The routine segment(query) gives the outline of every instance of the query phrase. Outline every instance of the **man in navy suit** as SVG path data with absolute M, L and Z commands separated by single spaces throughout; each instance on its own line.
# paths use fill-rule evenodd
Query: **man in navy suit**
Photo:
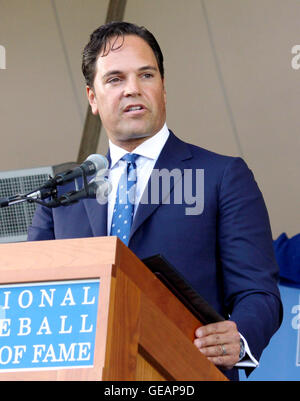
M 135 183 L 133 218 L 129 236 L 120 237 L 140 259 L 161 253 L 226 320 L 204 326 L 196 330 L 194 345 L 232 379 L 237 379 L 237 368 L 242 366 L 252 369 L 257 366 L 259 357 L 281 322 L 281 303 L 277 285 L 277 267 L 273 252 L 272 239 L 268 216 L 262 195 L 250 170 L 242 159 L 219 155 L 196 146 L 185 143 L 168 130 L 166 123 L 166 94 L 164 86 L 163 56 L 158 44 L 152 34 L 144 28 L 129 23 L 110 23 L 99 28 L 92 34 L 83 54 L 83 71 L 87 86 L 87 94 L 92 112 L 99 115 L 109 139 L 109 177 L 112 187 L 107 203 L 101 204 L 93 199 L 84 200 L 70 206 L 53 209 L 38 207 L 29 232 L 28 240 L 40 240 L 110 235 L 116 231 L 115 212 L 120 205 L 116 203 L 118 184 L 128 165 L 124 158 L 128 153 L 137 155 L 137 159 L 131 165 L 137 179 Z M 164 172 L 170 172 L 168 186 L 159 181 L 158 190 L 153 190 L 159 178 L 163 178 Z M 74 183 L 64 187 L 64 192 L 73 189 Z

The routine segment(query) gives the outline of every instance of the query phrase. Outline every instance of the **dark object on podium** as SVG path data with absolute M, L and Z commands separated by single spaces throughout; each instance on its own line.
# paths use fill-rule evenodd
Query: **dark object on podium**
M 142 261 L 157 277 L 186 307 L 199 320 L 204 324 L 207 324 L 225 320 L 204 298 L 200 296 L 174 267 L 161 255 L 156 255 L 143 259 Z

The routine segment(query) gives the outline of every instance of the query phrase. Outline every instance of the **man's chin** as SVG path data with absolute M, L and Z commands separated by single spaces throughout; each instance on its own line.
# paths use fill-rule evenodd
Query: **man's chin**
M 121 142 L 124 141 L 128 142 L 140 139 L 145 139 L 145 140 L 150 137 L 154 135 L 153 134 L 148 132 L 143 132 L 137 131 L 139 132 L 132 132 L 128 133 L 128 132 L 120 134 L 117 136 L 117 140 Z

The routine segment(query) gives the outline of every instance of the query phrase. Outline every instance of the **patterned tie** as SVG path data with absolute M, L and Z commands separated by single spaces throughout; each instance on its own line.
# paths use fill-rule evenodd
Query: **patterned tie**
M 135 192 L 135 186 L 137 178 L 136 171 L 136 161 L 139 155 L 135 154 L 126 154 L 121 158 L 127 162 L 127 168 L 120 178 L 117 191 L 116 201 L 113 213 L 112 220 L 111 231 L 110 235 L 112 236 L 117 235 L 127 246 L 128 244 L 133 217 L 134 212 Z

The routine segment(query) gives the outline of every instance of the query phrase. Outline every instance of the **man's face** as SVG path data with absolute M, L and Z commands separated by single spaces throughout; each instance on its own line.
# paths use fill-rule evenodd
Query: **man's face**
M 163 82 L 154 53 L 149 45 L 140 37 L 133 35 L 128 35 L 124 37 L 124 42 L 120 49 L 111 51 L 104 57 L 99 56 L 96 63 L 96 72 L 94 82 L 94 88 L 87 87 L 87 92 L 93 115 L 99 113 L 102 123 L 110 140 L 114 143 L 125 148 L 132 143 L 140 143 L 154 135 L 162 128 L 166 118 L 166 95 Z M 120 37 L 113 47 L 117 47 L 123 42 Z

